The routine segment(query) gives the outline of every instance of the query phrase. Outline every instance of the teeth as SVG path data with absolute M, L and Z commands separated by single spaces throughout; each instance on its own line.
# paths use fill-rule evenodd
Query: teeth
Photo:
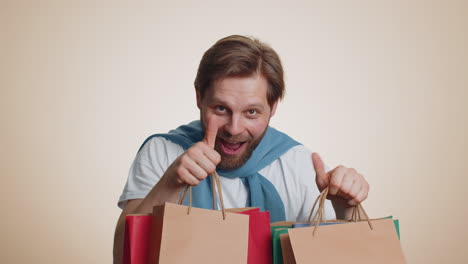
M 223 141 L 227 141 L 225 142 L 232 144 L 237 144 L 242 142 L 234 142 L 226 140 Z

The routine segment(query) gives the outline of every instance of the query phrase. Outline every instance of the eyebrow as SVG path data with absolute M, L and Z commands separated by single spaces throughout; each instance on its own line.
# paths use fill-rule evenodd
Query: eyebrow
M 228 104 L 227 102 L 219 98 L 214 97 L 212 105 L 220 104 L 225 105 L 227 106 Z M 256 108 L 260 110 L 264 110 L 264 106 L 260 104 L 256 103 L 252 103 L 254 104 L 247 105 L 246 109 L 247 108 Z
M 261 105 L 257 104 L 251 104 L 253 105 L 249 105 L 248 108 L 259 108 L 257 109 L 262 110 L 265 108 Z

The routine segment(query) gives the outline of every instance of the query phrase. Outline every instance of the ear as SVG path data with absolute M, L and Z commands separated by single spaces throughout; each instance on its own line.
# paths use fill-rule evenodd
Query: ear
M 278 103 L 279 103 L 279 100 L 277 100 L 272 106 L 271 113 L 270 117 L 273 117 L 276 111 Z
M 200 91 L 196 91 L 196 94 L 197 106 L 200 110 L 201 109 L 201 105 L 202 101 L 201 96 L 199 92 Z

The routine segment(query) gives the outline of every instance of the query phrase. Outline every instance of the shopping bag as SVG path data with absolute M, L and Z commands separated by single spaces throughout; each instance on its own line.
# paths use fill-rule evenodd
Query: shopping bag
M 398 238 L 401 239 L 400 234 L 400 226 L 399 219 L 395 219 L 393 221 L 394 223 L 394 225 L 398 235 Z M 394 219 L 393 218 L 394 217 L 390 217 L 390 218 Z
M 361 264 L 372 263 L 406 263 L 398 237 L 393 219 L 369 219 L 362 206 L 358 205 L 354 211 L 358 215 L 363 211 L 366 221 L 356 221 L 339 224 L 329 225 L 316 225 L 312 227 L 292 228 L 287 230 L 292 250 L 296 263 L 300 264 L 313 262 L 340 263 L 357 263 Z M 325 188 L 320 197 L 320 203 L 318 212 L 314 220 L 318 223 L 323 215 L 323 204 L 329 190 Z
M 279 234 L 281 252 L 281 256 L 278 256 L 277 259 L 281 259 L 282 257 L 282 262 L 278 261 L 278 263 L 291 264 L 296 264 L 290 240 L 289 236 L 290 235 L 286 232 Z M 291 228 L 297 228 L 314 226 L 316 224 L 312 223 L 301 222 L 297 223 L 293 223 Z M 321 226 L 337 224 L 344 224 L 349 223 L 349 221 L 343 222 L 345 221 L 339 221 L 335 222 L 330 222 L 320 223 Z M 399 220 L 393 220 L 395 228 L 399 238 Z M 386 219 L 392 219 L 391 215 L 390 217 L 386 217 Z
M 272 233 L 273 263 L 274 264 L 282 264 L 284 263 L 283 259 L 284 259 L 281 245 L 280 236 L 283 234 L 287 234 L 288 230 L 290 226 L 283 225 L 285 226 L 273 226 L 271 227 Z
M 218 191 L 220 195 L 221 206 L 221 210 L 210 210 L 191 207 L 191 187 L 185 188 L 184 194 L 178 204 L 168 203 L 153 207 L 153 217 L 152 234 L 150 250 L 150 263 L 170 264 L 189 263 L 193 263 L 216 264 L 220 263 L 227 264 L 232 264 L 247 263 L 247 258 L 249 223 L 249 216 L 236 213 L 226 212 L 224 208 L 221 188 L 218 175 L 214 173 Z M 180 205 L 185 199 L 185 194 L 189 189 L 190 199 L 189 206 Z
M 248 215 L 250 219 L 249 224 L 249 231 L 248 254 L 248 264 L 272 264 L 272 246 L 271 242 L 270 219 L 269 211 L 261 212 L 259 208 L 236 208 L 234 209 L 226 209 L 226 211 L 231 212 Z
M 151 234 L 152 214 L 131 214 L 126 216 L 125 229 L 124 239 L 123 262 L 125 264 L 144 264 L 148 263 L 148 257 L 150 242 Z
M 295 263 L 294 255 L 292 251 L 291 245 L 289 240 L 288 229 L 292 228 L 296 228 L 305 226 L 309 226 L 312 224 L 309 222 L 277 222 L 273 223 L 271 227 L 272 231 L 273 258 L 273 264 L 290 264 Z M 322 225 L 335 224 L 331 222 L 325 223 L 319 223 Z
M 293 252 L 292 247 L 288 233 L 283 233 L 285 234 L 280 234 L 280 239 L 282 255 L 282 259 L 284 264 L 295 264 L 295 258 Z
M 310 226 L 312 222 L 312 214 L 318 202 L 320 197 L 316 199 L 316 200 L 311 210 L 311 212 L 307 221 L 298 222 L 292 221 L 288 221 L 276 222 L 271 224 L 272 235 L 273 255 L 273 264 L 286 264 L 295 263 L 294 255 L 292 251 L 291 244 L 289 240 L 288 229 L 300 227 L 305 226 Z M 322 225 L 333 224 L 342 221 L 340 220 L 334 220 L 332 221 L 323 221 L 318 224 Z
M 280 264 L 287 263 L 291 262 L 290 256 L 295 256 L 288 252 L 289 248 L 287 244 L 285 249 L 283 246 L 283 243 L 288 243 L 287 239 L 289 239 L 288 233 L 288 229 L 293 227 L 299 224 L 308 224 L 311 222 L 300 222 L 285 221 L 281 222 L 276 222 L 271 224 L 271 235 L 273 251 L 273 264 Z
M 399 220 L 400 219 L 394 219 L 393 218 L 393 216 L 387 216 L 389 217 L 382 218 L 380 219 L 393 219 L 395 228 L 396 231 L 399 239 L 400 239 Z M 293 225 L 292 223 L 292 228 L 309 227 L 314 225 L 310 223 L 294 223 Z M 345 222 L 327 222 L 325 223 L 320 223 L 320 225 L 329 225 L 334 224 L 347 223 Z M 363 220 L 358 220 L 361 221 Z M 375 218 L 374 220 L 376 220 Z

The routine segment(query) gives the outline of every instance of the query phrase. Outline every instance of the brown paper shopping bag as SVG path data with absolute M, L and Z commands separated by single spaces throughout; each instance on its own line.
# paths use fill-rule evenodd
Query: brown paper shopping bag
M 295 258 L 293 252 L 292 246 L 290 241 L 289 234 L 287 233 L 285 234 L 281 234 L 280 236 L 280 240 L 282 252 L 283 262 L 285 264 L 295 264 Z
M 189 263 L 218 264 L 218 263 L 231 264 L 247 263 L 248 238 L 249 226 L 249 216 L 242 214 L 226 212 L 222 200 L 222 192 L 220 187 L 219 176 L 216 174 L 215 178 L 220 196 L 222 210 L 211 210 L 195 208 L 191 207 L 191 188 L 186 188 L 183 196 L 178 204 L 167 203 L 153 208 L 153 224 L 150 257 L 150 263 L 170 264 Z M 186 206 L 180 205 L 184 201 L 187 190 L 189 190 L 190 205 Z
M 275 263 L 290 264 L 296 264 L 296 263 L 288 231 L 291 228 L 295 228 L 296 225 L 300 224 L 304 224 L 313 225 L 317 223 L 312 221 L 313 213 L 318 201 L 320 200 L 320 195 L 314 203 L 313 208 L 312 206 L 311 212 L 307 221 L 303 221 L 297 222 L 293 221 L 279 222 L 274 223 L 270 226 L 275 227 L 282 227 L 276 229 L 275 233 L 276 233 L 273 239 L 278 239 L 280 247 L 281 254 L 275 254 Z M 341 222 L 337 220 L 331 221 L 322 221 L 327 224 L 332 223 Z M 274 246 L 278 242 L 273 241 Z M 323 208 L 318 208 L 321 209 L 323 210 Z
M 354 209 L 353 216 L 354 222 L 342 222 L 338 224 L 330 225 L 319 225 L 323 215 L 323 204 L 328 193 L 328 189 L 325 189 L 320 196 L 320 203 L 318 212 L 315 218 L 316 225 L 313 227 L 293 228 L 288 230 L 289 239 L 296 263 L 301 264 L 316 262 L 319 263 L 345 263 L 373 264 L 377 263 L 386 264 L 397 264 L 406 263 L 394 224 L 392 219 L 380 219 L 370 220 L 360 204 Z M 366 221 L 359 221 L 361 210 L 365 217 Z

